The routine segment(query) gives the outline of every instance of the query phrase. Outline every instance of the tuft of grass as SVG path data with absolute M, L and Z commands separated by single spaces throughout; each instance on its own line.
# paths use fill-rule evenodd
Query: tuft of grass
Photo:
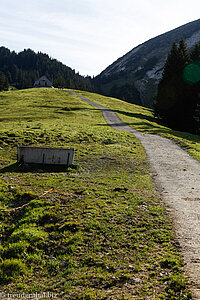
M 12 258 L 10 259 L 6 259 L 1 262 L 0 263 L 0 278 L 2 283 L 8 283 L 18 276 L 19 277 L 20 275 L 20 277 L 26 274 L 26 267 L 22 262 L 21 260 Z
M 2 257 L 5 258 L 9 259 L 10 258 L 18 258 L 22 256 L 28 248 L 29 244 L 27 241 L 19 241 L 19 242 L 8 244 L 8 246 L 3 249 Z
M 25 227 L 26 226 L 21 226 L 15 230 L 11 235 L 8 240 L 8 241 L 13 243 L 16 242 L 22 241 L 26 241 L 33 244 L 34 246 L 34 243 L 39 243 L 37 244 L 45 243 L 45 239 L 48 237 L 47 233 L 40 229 L 35 226 L 29 227 L 31 226 Z

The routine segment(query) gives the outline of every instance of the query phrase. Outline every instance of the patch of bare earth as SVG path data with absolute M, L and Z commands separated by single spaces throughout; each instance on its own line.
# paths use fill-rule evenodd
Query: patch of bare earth
M 141 142 L 146 152 L 149 162 L 153 178 L 160 196 L 163 200 L 167 209 L 172 217 L 177 238 L 185 263 L 185 269 L 190 281 L 193 295 L 193 299 L 200 299 L 200 282 L 199 278 L 200 274 L 200 164 L 196 161 L 187 153 L 170 140 L 156 135 L 140 133 L 121 121 L 119 117 L 112 111 L 83 97 L 76 95 L 90 104 L 100 109 L 107 123 L 115 129 L 129 132 L 135 135 Z M 76 94 L 71 92 L 74 96 Z

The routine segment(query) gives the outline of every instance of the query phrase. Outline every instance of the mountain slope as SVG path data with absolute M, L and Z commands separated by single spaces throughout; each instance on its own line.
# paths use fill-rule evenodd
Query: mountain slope
M 163 67 L 170 49 L 173 42 L 178 42 L 181 38 L 185 39 L 189 48 L 193 46 L 196 43 L 200 41 L 200 19 L 179 27 L 164 34 L 158 36 L 136 47 L 105 69 L 102 73 L 95 78 L 94 83 L 98 87 L 98 91 L 106 95 L 120 98 L 124 100 L 145 106 L 150 107 L 152 106 L 156 90 L 157 85 L 162 75 Z

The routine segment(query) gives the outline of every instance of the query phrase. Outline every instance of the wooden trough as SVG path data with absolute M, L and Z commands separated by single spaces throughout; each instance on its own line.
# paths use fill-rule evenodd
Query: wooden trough
M 17 149 L 17 160 L 19 163 L 28 164 L 38 164 L 53 165 L 57 165 L 68 166 L 72 165 L 74 157 L 74 150 L 73 148 L 69 149 L 63 148 L 38 147 L 22 146 L 18 146 Z

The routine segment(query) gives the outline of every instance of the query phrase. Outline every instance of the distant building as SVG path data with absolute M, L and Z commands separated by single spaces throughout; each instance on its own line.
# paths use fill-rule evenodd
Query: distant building
M 49 80 L 48 80 L 46 76 L 43 76 L 40 78 L 36 81 L 35 80 L 34 86 L 35 88 L 44 87 L 53 87 L 52 84 L 53 83 Z

